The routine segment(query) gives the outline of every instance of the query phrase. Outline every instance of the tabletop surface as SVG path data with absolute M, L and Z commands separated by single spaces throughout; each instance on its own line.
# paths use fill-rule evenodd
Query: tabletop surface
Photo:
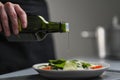
M 62 79 L 58 78 L 60 79 L 56 78 L 57 79 L 53 78 L 54 79 L 50 78 L 45 78 L 39 75 L 40 74 L 30 75 L 23 76 L 15 77 L 5 78 L 1 78 L 0 80 L 116 80 L 120 80 L 120 73 L 116 72 L 105 72 L 102 76 L 94 78 L 85 79 L 84 77 L 84 79 L 78 78 L 69 78 L 71 79 L 67 78 L 60 78 Z
M 69 80 L 67 79 L 53 79 L 45 78 L 41 76 L 39 76 L 41 75 L 32 68 L 27 68 L 29 69 L 26 69 L 14 72 L 1 75 L 0 76 L 0 80 Z M 82 79 L 83 80 L 120 80 L 120 67 L 119 69 L 120 65 L 120 61 L 110 60 L 105 60 L 101 59 L 103 60 L 97 59 L 92 58 L 92 59 L 87 58 L 84 60 L 94 61 L 101 62 L 105 62 L 110 64 L 111 66 L 108 71 L 104 72 L 105 73 L 101 76 L 96 78 Z M 78 78 L 79 79 L 68 79 L 71 80 L 82 80 Z

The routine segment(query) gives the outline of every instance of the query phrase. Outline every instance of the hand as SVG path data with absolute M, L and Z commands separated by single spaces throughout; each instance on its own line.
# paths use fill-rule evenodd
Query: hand
M 5 35 L 6 36 L 10 36 L 11 34 L 9 23 L 9 20 L 11 22 L 13 34 L 17 35 L 18 33 L 19 35 L 18 24 L 18 18 L 19 18 L 22 25 L 22 28 L 26 28 L 27 26 L 27 16 L 25 12 L 18 4 L 14 4 L 10 2 L 8 2 L 4 4 L 0 2 L 0 22 L 1 20 L 0 25 L 0 32 L 3 31 L 4 31 Z

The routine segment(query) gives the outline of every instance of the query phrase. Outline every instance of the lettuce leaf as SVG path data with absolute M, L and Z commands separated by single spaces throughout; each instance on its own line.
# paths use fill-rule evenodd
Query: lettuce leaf
M 63 69 L 65 64 L 66 60 L 62 59 L 57 59 L 59 60 L 49 60 L 49 65 L 53 67 L 51 68 L 58 70 L 59 69 Z

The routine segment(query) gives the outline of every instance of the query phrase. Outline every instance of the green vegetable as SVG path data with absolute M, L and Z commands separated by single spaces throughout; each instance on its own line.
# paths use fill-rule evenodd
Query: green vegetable
M 87 67 L 91 66 L 91 64 L 86 62 L 81 62 L 82 64 L 83 69 L 84 68 L 89 68 Z
M 64 68 L 64 70 L 77 70 L 77 64 L 75 60 L 69 60 L 67 61 L 66 62 Z
M 49 65 L 53 67 L 52 68 L 57 70 L 58 69 L 63 69 L 65 64 L 66 60 L 62 59 L 57 59 L 59 60 L 49 60 Z
M 92 64 L 89 63 L 84 61 L 76 60 L 67 60 L 63 59 L 59 59 L 57 60 L 49 60 L 49 66 L 51 66 L 53 70 L 60 70 L 58 69 L 65 70 L 76 70 L 89 69 L 89 68 Z

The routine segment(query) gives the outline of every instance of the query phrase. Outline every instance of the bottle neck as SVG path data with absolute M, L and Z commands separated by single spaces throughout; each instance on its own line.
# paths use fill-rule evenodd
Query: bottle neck
M 61 23 L 53 22 L 49 22 L 49 23 L 45 25 L 47 26 L 42 26 L 42 29 L 47 31 L 49 33 L 59 32 L 63 32 L 62 29 Z

